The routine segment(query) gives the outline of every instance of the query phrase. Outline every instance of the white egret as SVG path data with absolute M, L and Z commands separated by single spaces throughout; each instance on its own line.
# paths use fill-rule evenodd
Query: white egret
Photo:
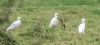
M 58 13 L 55 13 L 55 15 L 51 20 L 49 27 L 49 28 L 53 28 L 58 25 Z
M 85 23 L 86 19 L 84 18 L 83 17 L 82 22 L 79 26 L 78 29 L 79 33 L 84 33 L 85 29 Z
M 11 24 L 7 29 L 7 31 L 12 30 L 18 28 L 21 24 L 21 19 L 20 21 L 21 17 L 18 17 L 16 21 Z

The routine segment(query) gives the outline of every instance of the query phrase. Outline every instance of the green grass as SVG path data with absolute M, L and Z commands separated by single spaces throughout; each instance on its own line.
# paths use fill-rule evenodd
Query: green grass
M 22 18 L 22 23 L 21 27 L 15 30 L 8 31 L 12 34 L 10 34 L 18 44 L 19 45 L 99 45 L 100 39 L 100 35 L 99 37 L 100 33 L 99 34 L 100 30 L 100 8 L 99 4 L 100 6 L 100 1 L 98 0 L 76 0 L 78 1 L 74 0 L 22 0 L 22 1 L 17 9 L 17 11 L 13 13 L 14 14 L 10 16 L 10 22 L 8 23 L 6 23 L 2 26 L 0 26 L 1 27 L 5 26 L 6 28 L 11 22 L 15 21 L 18 16 L 21 16 Z M 49 29 L 48 26 L 52 17 L 53 17 L 55 12 L 58 12 L 59 14 L 58 18 L 64 19 L 65 24 L 66 26 L 66 30 L 64 30 L 60 24 L 53 30 Z M 86 17 L 86 28 L 85 33 L 82 37 L 82 39 L 80 36 L 77 29 L 81 21 L 81 19 L 84 17 Z M 0 5 L 3 5 L 1 4 L 0 4 Z M 3 2 L 0 2 L 1 3 Z

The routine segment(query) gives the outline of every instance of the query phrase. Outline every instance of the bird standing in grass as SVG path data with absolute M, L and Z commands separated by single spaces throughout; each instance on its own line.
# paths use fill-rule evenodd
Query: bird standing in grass
M 21 17 L 18 17 L 16 21 L 11 24 L 7 29 L 7 31 L 12 30 L 18 28 L 21 24 L 21 19 L 20 21 Z
M 79 33 L 80 33 L 84 34 L 85 28 L 85 23 L 86 19 L 84 18 L 83 17 L 82 22 L 79 26 L 78 29 Z
M 58 24 L 58 13 L 55 13 L 55 15 L 51 20 L 49 27 L 49 28 L 53 28 L 57 26 Z

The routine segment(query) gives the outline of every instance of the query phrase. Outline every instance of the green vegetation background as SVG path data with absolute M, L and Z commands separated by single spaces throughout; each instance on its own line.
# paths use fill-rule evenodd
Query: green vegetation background
M 0 0 L 0 45 L 100 45 L 100 31 L 99 33 L 100 29 L 100 0 Z M 59 14 L 59 16 L 58 17 L 64 20 L 65 26 L 66 24 L 66 29 L 63 29 L 63 28 L 60 23 L 54 30 L 49 29 L 48 26 L 51 19 L 53 17 L 55 12 L 58 12 Z M 22 17 L 22 23 L 21 27 L 15 30 L 12 30 L 8 32 L 6 32 L 6 28 L 14 21 L 15 21 L 18 16 Z M 81 19 L 84 17 L 86 17 L 86 28 L 85 33 L 81 38 L 79 34 L 78 33 L 77 27 L 78 29 L 78 27 L 81 22 Z

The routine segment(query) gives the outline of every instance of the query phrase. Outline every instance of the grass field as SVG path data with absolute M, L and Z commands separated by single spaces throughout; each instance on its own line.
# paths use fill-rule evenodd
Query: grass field
M 18 16 L 22 17 L 22 23 L 21 27 L 15 30 L 12 30 L 6 33 L 7 34 L 13 37 L 13 38 L 16 42 L 16 45 L 99 45 L 100 43 L 100 32 L 99 34 L 100 28 L 100 1 L 98 0 L 22 0 L 16 11 L 10 16 L 10 22 L 8 23 L 3 24 L 5 25 L 0 26 L 1 27 L 5 26 L 6 27 L 14 21 L 15 21 Z M 64 20 L 66 26 L 66 30 L 64 30 L 60 24 L 53 30 L 49 29 L 48 26 L 52 17 L 53 17 L 55 12 L 58 12 L 59 14 L 59 16 L 58 17 Z M 80 37 L 80 35 L 78 33 L 78 29 L 77 29 L 80 23 L 81 23 L 81 19 L 84 17 L 86 17 L 86 27 L 85 34 Z M 6 1 L 5 0 L 1 0 L 0 5 L 2 6 L 0 7 L 2 10 L 3 5 L 1 4 Z

